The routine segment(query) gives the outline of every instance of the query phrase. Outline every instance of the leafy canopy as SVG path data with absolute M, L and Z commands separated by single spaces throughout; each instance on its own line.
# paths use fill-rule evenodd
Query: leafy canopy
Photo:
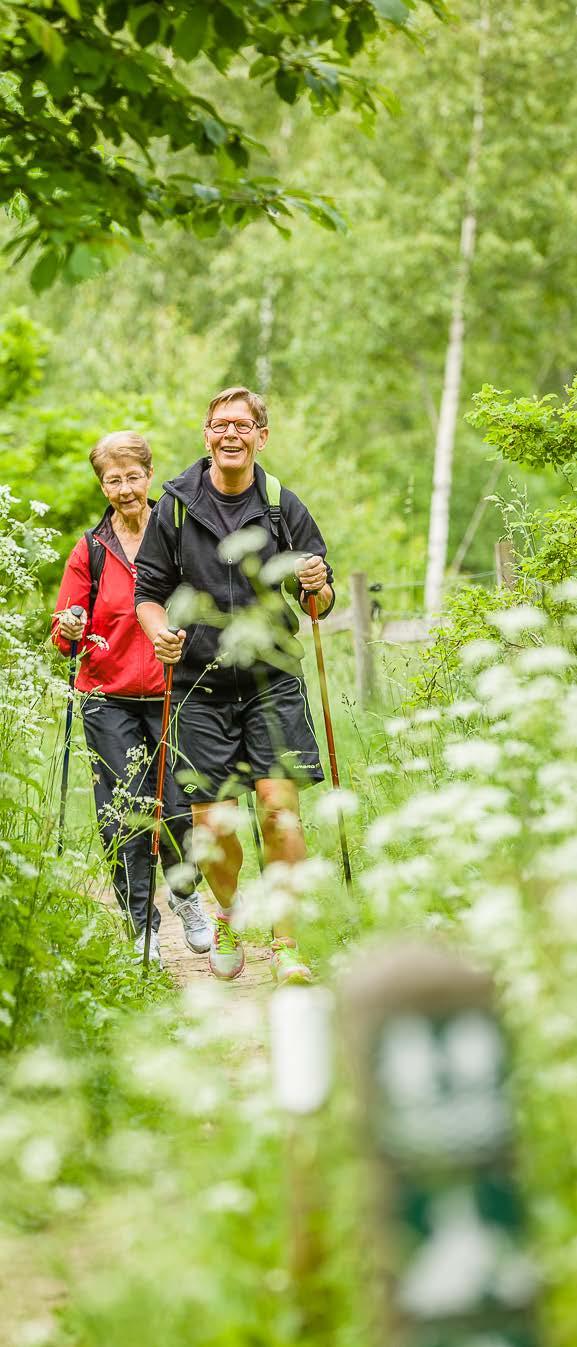
M 473 410 L 466 414 L 466 419 L 473 427 L 483 430 L 485 442 L 495 446 L 503 458 L 520 463 L 531 469 L 540 469 L 550 465 L 559 471 L 570 465 L 574 466 L 577 455 L 577 376 L 571 386 L 566 388 L 567 400 L 561 404 L 556 394 L 547 394 L 541 398 L 531 397 L 512 398 L 509 390 L 499 390 L 486 383 L 473 398 Z
M 306 96 L 319 111 L 336 111 L 346 98 L 364 113 L 373 113 L 387 93 L 351 67 L 355 57 L 392 29 L 404 27 L 417 2 L 429 5 L 441 18 L 446 14 L 442 0 L 225 0 L 21 0 L 0 0 L 0 199 L 21 225 L 11 245 L 18 259 L 38 242 L 43 248 L 31 276 L 37 290 L 48 287 L 61 269 L 71 282 L 92 276 L 142 234 L 143 218 L 174 219 L 202 236 L 215 233 L 222 224 L 234 228 L 264 215 L 277 226 L 297 208 L 331 229 L 340 227 L 340 216 L 325 196 L 285 190 L 273 179 L 248 175 L 252 157 L 262 150 L 239 124 L 191 88 L 190 64 L 205 58 L 222 76 L 236 58 L 256 85 L 272 85 L 277 96 L 289 105 Z M 195 158 L 181 166 L 174 156 L 189 150 L 214 164 L 210 175 Z

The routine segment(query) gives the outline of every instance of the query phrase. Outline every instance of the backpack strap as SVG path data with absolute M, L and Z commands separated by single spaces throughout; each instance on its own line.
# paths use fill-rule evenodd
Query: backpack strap
M 89 567 L 91 579 L 91 586 L 88 603 L 88 622 L 91 619 L 98 591 L 100 580 L 104 566 L 106 554 L 106 550 L 103 545 L 95 540 L 93 530 L 87 530 L 84 535 L 88 551 Z
M 265 488 L 269 511 L 272 532 L 278 543 L 281 538 L 286 550 L 292 550 L 292 538 L 286 520 L 282 514 L 280 505 L 281 491 L 281 484 L 278 478 L 265 471 Z

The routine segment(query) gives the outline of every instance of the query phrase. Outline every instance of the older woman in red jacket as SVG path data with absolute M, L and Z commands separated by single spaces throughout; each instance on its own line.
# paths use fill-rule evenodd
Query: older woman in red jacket
M 122 817 L 154 799 L 156 791 L 155 751 L 159 742 L 164 688 L 164 669 L 138 622 L 134 612 L 135 560 L 151 510 L 148 493 L 153 471 L 150 449 L 142 435 L 122 430 L 103 437 L 90 452 L 90 460 L 108 503 L 101 521 L 77 542 L 66 564 L 52 626 L 52 639 L 63 654 L 69 653 L 71 641 L 77 640 L 80 655 L 75 687 L 83 694 L 82 711 L 85 735 L 93 764 L 93 783 L 99 829 L 118 902 L 132 920 L 137 958 L 143 955 L 149 875 L 149 832 L 126 827 Z M 178 863 L 191 818 L 186 799 L 167 770 L 164 806 L 166 824 L 161 842 L 161 858 L 165 869 Z M 170 891 L 169 903 L 182 919 L 186 941 L 197 954 L 209 950 L 212 932 L 195 888 Z M 160 963 L 158 936 L 161 915 L 155 907 L 150 957 Z M 82 619 L 70 612 L 73 605 L 83 608 Z

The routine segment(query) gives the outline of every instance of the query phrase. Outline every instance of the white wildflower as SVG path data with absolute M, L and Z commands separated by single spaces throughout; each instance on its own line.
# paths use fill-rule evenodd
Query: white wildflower
M 86 1202 L 86 1193 L 81 1189 L 74 1185 L 57 1185 L 53 1191 L 52 1200 L 55 1210 L 64 1214 L 69 1214 L 78 1211 Z
M 448 719 L 469 719 L 481 712 L 482 708 L 477 700 L 470 698 L 468 699 L 461 699 L 454 702 L 447 707 L 445 713 Z
M 398 830 L 398 823 L 396 814 L 389 814 L 391 815 L 378 817 L 370 826 L 368 830 L 366 839 L 369 847 L 376 849 L 389 844 L 397 836 Z
M 553 761 L 542 764 L 538 769 L 536 776 L 537 782 L 541 790 L 548 793 L 555 793 L 563 795 L 570 793 L 577 792 L 577 764 L 563 761 Z
M 441 718 L 442 713 L 440 708 L 429 707 L 431 708 L 424 708 L 416 711 L 414 717 L 414 722 L 420 724 L 426 724 L 438 722 Z
M 476 737 L 472 737 L 462 741 L 448 744 L 444 751 L 444 758 L 449 768 L 456 772 L 477 772 L 487 774 L 494 772 L 497 768 L 501 759 L 501 750 L 497 744 Z
M 238 563 L 247 556 L 262 550 L 268 541 L 268 533 L 261 527 L 256 525 L 240 529 L 229 535 L 219 543 L 217 550 L 220 560 L 226 563 Z
M 465 924 L 482 947 L 496 952 L 505 953 L 519 940 L 519 927 L 521 916 L 521 907 L 518 892 L 512 887 L 496 887 L 486 890 L 478 897 L 469 911 L 463 914 Z
M 515 661 L 516 668 L 522 672 L 527 674 L 563 671 L 575 662 L 567 650 L 560 646 L 550 645 L 545 645 L 525 650 Z
M 19 1168 L 24 1178 L 36 1183 L 50 1183 L 56 1178 L 60 1168 L 61 1160 L 61 1154 L 54 1138 L 50 1136 L 31 1137 L 25 1144 L 20 1153 L 19 1160 Z
M 215 827 L 220 835 L 230 835 L 234 833 L 238 826 L 238 810 L 237 806 L 230 802 L 223 801 L 215 803 L 211 807 L 211 822 Z
M 482 842 L 491 846 L 518 836 L 521 831 L 521 823 L 515 816 L 505 813 L 498 815 L 489 815 L 480 820 L 476 827 L 476 836 Z
M 402 760 L 400 764 L 400 768 L 407 773 L 427 773 L 430 769 L 430 763 L 428 759 L 424 757 L 413 757 Z
M 47 503 L 37 500 L 30 500 L 30 508 L 31 512 L 40 517 L 45 515 L 49 511 L 50 507 Z
M 485 705 L 490 714 L 500 716 L 516 707 L 522 694 L 520 685 L 511 669 L 507 665 L 501 664 L 486 669 L 476 678 L 476 687 L 480 699 Z
M 549 908 L 553 919 L 563 934 L 574 940 L 577 920 L 577 883 L 569 878 L 566 883 L 556 886 L 549 898 Z
M 461 661 L 466 668 L 473 670 L 493 661 L 501 654 L 501 650 L 497 642 L 486 639 L 477 639 L 466 644 L 461 648 L 460 655 Z
M 260 581 L 264 584 L 269 585 L 274 585 L 285 579 L 290 575 L 294 575 L 297 562 L 299 558 L 295 558 L 295 554 L 288 551 L 284 551 L 273 556 L 262 566 L 259 576 Z
M 13 1347 L 48 1347 L 55 1342 L 57 1325 L 53 1317 L 48 1315 L 26 1320 L 18 1329 L 16 1337 L 12 1339 Z
M 565 804 L 550 809 L 533 822 L 533 831 L 545 835 L 569 832 L 577 827 L 577 803 L 566 802 Z
M 574 602 L 577 603 L 577 578 L 572 577 L 565 580 L 559 584 L 553 587 L 551 592 L 554 599 L 558 601 Z
M 26 1051 L 18 1062 L 13 1075 L 13 1085 L 16 1090 L 28 1090 L 33 1089 L 58 1091 L 67 1089 L 77 1078 L 77 1072 L 71 1063 L 46 1047 L 40 1046 Z
M 547 618 L 543 610 L 531 605 L 521 604 L 504 610 L 496 611 L 487 615 L 487 622 L 495 627 L 506 637 L 513 640 L 525 632 L 541 630 L 547 623 Z
M 206 1209 L 216 1212 L 231 1212 L 246 1213 L 254 1206 L 254 1196 L 249 1189 L 233 1181 L 224 1181 L 205 1191 L 202 1198 L 202 1204 Z
M 535 859 L 535 870 L 537 874 L 547 880 L 551 877 L 572 879 L 577 870 L 577 837 L 570 837 L 556 846 L 541 850 Z
M 369 765 L 366 769 L 366 773 L 367 777 L 378 777 L 386 775 L 394 774 L 395 769 L 391 763 L 377 763 Z
M 197 874 L 196 865 L 185 862 L 181 862 L 169 868 L 165 874 L 166 881 L 171 889 L 182 894 L 194 881 Z
M 338 823 L 340 817 L 344 815 L 353 815 L 358 811 L 359 803 L 354 792 L 344 789 L 334 789 L 323 794 L 317 801 L 315 808 L 315 815 L 320 822 L 331 823 Z
M 386 721 L 384 725 L 385 733 L 391 737 L 395 737 L 411 730 L 411 721 L 403 717 L 396 717 Z

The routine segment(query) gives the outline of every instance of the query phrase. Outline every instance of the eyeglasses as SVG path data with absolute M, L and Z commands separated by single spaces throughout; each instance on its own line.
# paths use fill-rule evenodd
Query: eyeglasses
M 147 479 L 148 475 L 142 472 L 138 473 L 134 472 L 123 478 L 119 477 L 102 478 L 102 485 L 113 490 L 117 489 L 124 485 L 131 488 L 136 487 L 143 481 Z
M 253 419 L 229 420 L 220 419 L 211 421 L 207 423 L 208 427 L 213 434 L 220 437 L 225 434 L 230 424 L 232 424 L 236 432 L 241 436 L 250 434 L 253 428 L 259 424 Z

